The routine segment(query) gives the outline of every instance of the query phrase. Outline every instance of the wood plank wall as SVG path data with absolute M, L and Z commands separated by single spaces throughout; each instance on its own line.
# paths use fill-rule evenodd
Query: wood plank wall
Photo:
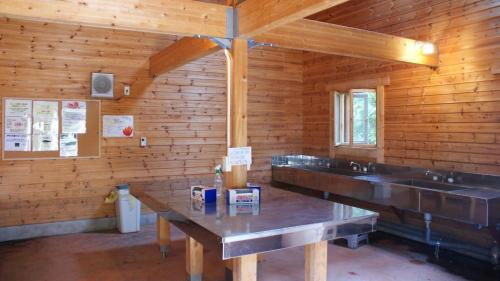
M 304 154 L 328 155 L 328 94 L 323 87 L 327 82 L 356 80 L 389 75 L 392 83 L 386 90 L 385 125 L 385 162 L 390 163 L 494 174 L 500 174 L 500 75 L 493 73 L 492 68 L 500 62 L 500 0 L 462 0 L 458 1 L 440 0 L 353 0 L 312 17 L 317 20 L 412 38 L 437 42 L 440 50 L 440 67 L 436 70 L 425 67 L 381 62 L 310 53 L 304 55 Z
M 146 89 L 141 93 L 133 92 L 131 97 L 118 101 L 102 101 L 102 114 L 134 114 L 136 131 L 133 139 L 102 139 L 102 157 L 98 159 L 18 161 L 0 161 L 0 226 L 16 225 L 114 216 L 114 206 L 103 204 L 104 198 L 117 183 L 147 180 L 174 179 L 177 183 L 172 188 L 186 188 L 192 183 L 212 181 L 213 167 L 225 153 L 225 58 L 220 52 L 192 63 L 152 81 L 148 79 L 148 57 L 176 40 L 171 36 L 28 22 L 0 18 L 0 96 L 48 98 L 90 98 L 90 73 L 97 71 L 115 73 L 116 91 L 121 91 L 124 84 L 140 81 Z M 255 49 L 250 52 L 249 89 L 249 143 L 254 148 L 254 164 L 249 175 L 252 181 L 265 182 L 270 180 L 271 155 L 302 152 L 302 52 L 273 49 Z M 148 148 L 139 147 L 139 136 L 147 136 Z

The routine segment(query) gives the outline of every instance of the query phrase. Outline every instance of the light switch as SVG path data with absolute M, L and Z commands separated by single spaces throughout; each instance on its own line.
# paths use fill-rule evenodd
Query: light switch
M 124 92 L 123 91 L 124 96 L 129 96 L 130 94 L 130 85 L 125 85 L 123 90 Z
M 140 139 L 140 146 L 142 147 L 146 147 L 147 145 L 147 138 L 144 136 L 143 135 Z

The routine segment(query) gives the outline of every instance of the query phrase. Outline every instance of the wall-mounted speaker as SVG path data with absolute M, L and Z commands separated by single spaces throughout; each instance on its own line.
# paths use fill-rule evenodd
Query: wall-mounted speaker
M 114 76 L 113 74 L 101 73 L 92 73 L 91 82 L 92 80 L 91 97 L 96 98 L 112 99 L 114 96 Z

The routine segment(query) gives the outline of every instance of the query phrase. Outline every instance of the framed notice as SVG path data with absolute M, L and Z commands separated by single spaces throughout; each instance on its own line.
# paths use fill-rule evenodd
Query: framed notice
M 129 115 L 103 115 L 103 137 L 133 137 L 134 129 L 134 120 L 133 116 Z

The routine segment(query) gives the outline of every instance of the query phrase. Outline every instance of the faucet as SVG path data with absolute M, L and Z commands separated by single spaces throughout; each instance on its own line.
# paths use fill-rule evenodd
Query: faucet
M 426 176 L 432 176 L 432 180 L 434 181 L 438 181 L 440 179 L 443 183 L 445 179 L 445 175 L 444 175 L 440 173 L 434 172 L 430 170 L 427 170 L 425 173 Z
M 361 165 L 359 163 L 352 161 L 350 161 L 349 164 L 350 168 L 351 166 L 353 170 L 356 171 L 361 170 Z
M 363 167 L 363 171 L 368 172 L 371 171 L 375 171 L 375 164 L 371 162 L 368 162 L 367 166 L 365 166 Z M 365 170 L 366 168 L 366 171 Z

